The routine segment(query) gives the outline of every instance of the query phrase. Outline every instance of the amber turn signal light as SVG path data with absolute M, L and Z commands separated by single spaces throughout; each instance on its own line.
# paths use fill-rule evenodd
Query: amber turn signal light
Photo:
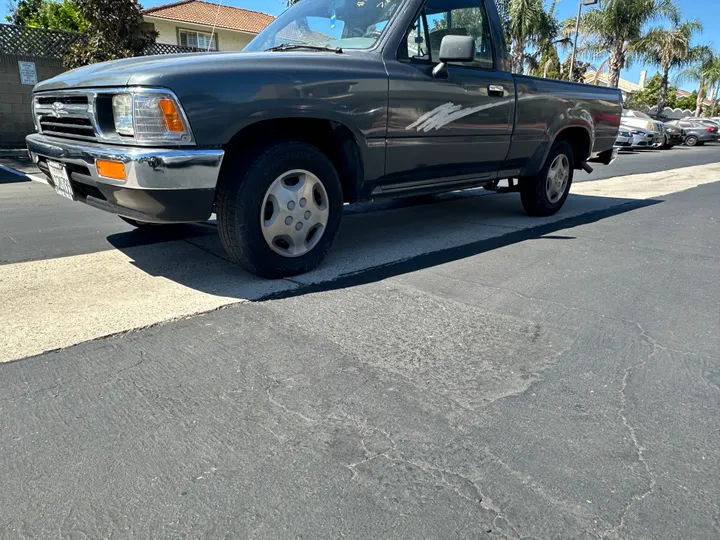
M 184 132 L 185 128 L 175 105 L 170 99 L 160 99 L 159 104 L 163 113 L 167 127 L 170 132 Z
M 97 171 L 99 176 L 112 179 L 121 180 L 126 180 L 126 174 L 124 162 L 104 160 L 97 160 L 96 165 Z

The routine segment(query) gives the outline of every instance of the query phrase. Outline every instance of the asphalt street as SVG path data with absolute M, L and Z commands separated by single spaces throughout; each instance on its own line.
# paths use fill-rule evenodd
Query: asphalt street
M 576 184 L 566 209 L 553 219 L 533 220 L 522 215 L 517 196 L 474 192 L 348 208 L 340 238 L 327 263 L 313 274 L 279 282 L 255 281 L 224 261 L 213 227 L 190 226 L 146 234 L 132 231 L 117 218 L 61 199 L 48 187 L 0 170 L 0 359 L 0 538 L 528 538 L 717 539 L 720 527 L 720 146 L 627 155 Z

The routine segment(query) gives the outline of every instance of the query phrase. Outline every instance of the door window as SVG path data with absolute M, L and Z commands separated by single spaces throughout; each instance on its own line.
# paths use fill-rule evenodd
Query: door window
M 474 61 L 462 64 L 471 67 L 490 68 L 494 67 L 488 19 L 483 0 L 428 0 L 425 5 L 420 15 L 408 31 L 406 43 L 402 44 L 399 53 L 400 59 L 421 60 L 430 61 L 435 63 L 439 62 L 440 45 L 444 37 L 450 35 L 470 36 L 474 38 L 476 46 L 476 56 Z

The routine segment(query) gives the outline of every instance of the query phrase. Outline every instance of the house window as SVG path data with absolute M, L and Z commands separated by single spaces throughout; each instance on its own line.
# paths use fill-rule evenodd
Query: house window
M 178 42 L 180 46 L 187 47 L 198 48 L 204 50 L 208 50 L 217 51 L 217 42 L 216 35 L 212 34 L 188 30 L 179 30 Z

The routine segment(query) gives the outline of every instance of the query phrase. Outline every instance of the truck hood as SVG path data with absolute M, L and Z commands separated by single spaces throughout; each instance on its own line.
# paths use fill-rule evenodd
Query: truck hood
M 74 88 L 88 88 L 119 87 L 137 85 L 170 87 L 170 82 L 211 73 L 252 70 L 259 67 L 265 71 L 275 65 L 280 69 L 287 69 L 288 60 L 296 62 L 299 55 L 311 60 L 315 64 L 318 60 L 331 61 L 329 57 L 340 58 L 336 53 L 313 52 L 297 53 L 253 53 L 231 52 L 213 52 L 150 56 L 116 60 L 92 65 L 65 72 L 53 78 L 41 82 L 34 88 L 36 92 Z

